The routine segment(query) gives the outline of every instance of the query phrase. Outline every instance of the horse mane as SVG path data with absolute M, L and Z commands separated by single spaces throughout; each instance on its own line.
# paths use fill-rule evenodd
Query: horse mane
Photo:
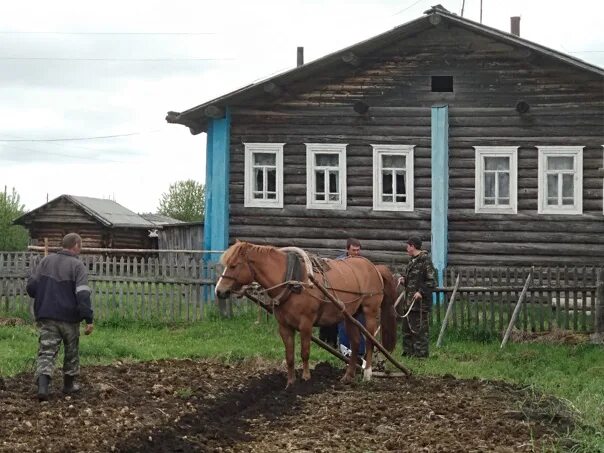
M 258 245 L 243 241 L 237 241 L 223 253 L 220 259 L 220 264 L 227 266 L 233 263 L 234 259 L 239 256 L 243 256 L 250 252 L 255 253 L 265 254 L 269 254 L 276 250 L 276 248 L 272 246 L 268 246 Z

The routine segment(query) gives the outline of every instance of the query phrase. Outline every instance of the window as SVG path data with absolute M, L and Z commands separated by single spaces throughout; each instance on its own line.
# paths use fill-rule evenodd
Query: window
M 283 207 L 283 143 L 245 143 L 244 207 L 258 207 L 279 208 Z
M 431 76 L 431 92 L 453 92 L 453 76 Z
M 346 209 L 346 144 L 306 144 L 307 152 L 307 208 L 312 209 Z
M 517 213 L 517 147 L 501 146 L 476 146 L 475 151 L 475 213 L 508 213 L 513 214 Z
M 413 211 L 413 198 L 414 188 L 413 181 L 414 145 L 373 145 L 373 209 L 380 211 Z
M 582 185 L 583 177 L 582 173 L 583 161 L 582 157 L 583 147 L 569 146 L 543 146 L 538 148 L 538 198 L 538 212 L 544 214 L 582 214 Z

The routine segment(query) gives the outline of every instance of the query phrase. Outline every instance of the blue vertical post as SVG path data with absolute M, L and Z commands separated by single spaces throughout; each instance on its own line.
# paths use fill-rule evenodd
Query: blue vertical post
M 209 120 L 207 132 L 206 161 L 206 196 L 204 220 L 204 241 L 203 246 L 204 250 L 224 250 L 228 247 L 229 235 L 229 181 L 230 113 L 227 107 L 224 118 Z M 206 267 L 206 278 L 212 278 L 208 266 L 209 262 L 215 262 L 220 258 L 220 253 L 208 253 L 203 256 Z M 205 293 L 206 300 L 213 295 Z
M 448 245 L 448 223 L 447 219 L 448 209 L 448 162 L 449 158 L 448 135 L 448 105 L 432 106 L 431 117 L 432 146 L 431 151 L 431 182 L 432 186 L 431 201 L 431 250 L 432 260 L 438 275 L 438 285 L 443 287 L 444 279 L 444 273 L 447 265 Z

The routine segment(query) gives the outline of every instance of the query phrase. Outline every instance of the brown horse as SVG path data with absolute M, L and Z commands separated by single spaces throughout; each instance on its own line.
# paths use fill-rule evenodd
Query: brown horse
M 296 330 L 300 332 L 303 368 L 302 379 L 310 380 L 309 361 L 310 345 L 313 326 L 328 326 L 345 319 L 345 327 L 351 343 L 351 358 L 341 382 L 350 383 L 355 376 L 360 335 L 359 329 L 343 315 L 341 311 L 323 295 L 317 287 L 309 284 L 306 269 L 302 271 L 302 290 L 298 293 L 289 291 L 284 295 L 287 266 L 287 254 L 275 247 L 257 245 L 238 241 L 221 256 L 221 263 L 226 267 L 216 285 L 216 295 L 220 298 L 226 298 L 233 292 L 255 281 L 262 286 L 271 298 L 284 299 L 274 306 L 274 313 L 279 325 L 279 332 L 285 345 L 288 374 L 287 383 L 288 388 L 295 381 L 294 360 L 294 342 Z M 364 314 L 368 331 L 374 333 L 377 329 L 377 318 L 380 314 L 382 343 L 389 352 L 396 346 L 396 317 L 393 306 L 396 295 L 394 278 L 386 266 L 376 266 L 364 257 L 351 257 L 344 260 L 327 260 L 329 269 L 322 273 L 314 273 L 315 278 L 344 304 L 348 313 L 353 314 L 359 311 Z M 372 345 L 368 340 L 366 350 L 364 379 L 371 379 Z

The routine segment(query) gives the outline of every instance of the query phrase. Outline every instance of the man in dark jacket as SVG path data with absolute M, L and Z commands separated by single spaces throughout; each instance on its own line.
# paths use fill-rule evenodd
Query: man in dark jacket
M 79 375 L 79 325 L 82 320 L 86 321 L 85 335 L 91 334 L 94 328 L 87 269 L 77 257 L 81 249 L 81 237 L 75 233 L 69 233 L 62 239 L 63 250 L 43 258 L 27 282 L 27 292 L 34 300 L 34 314 L 39 330 L 39 346 L 37 359 L 36 376 L 38 387 L 38 400 L 43 401 L 48 400 L 49 386 L 56 358 L 62 342 L 64 346 L 64 361 L 63 365 L 64 381 L 63 392 L 67 394 L 78 391 L 79 387 L 75 382 L 75 377 Z
M 406 293 L 403 314 L 407 314 L 402 321 L 403 345 L 403 354 L 418 357 L 429 357 L 429 317 L 432 305 L 432 293 L 436 286 L 432 261 L 426 251 L 421 250 L 422 243 L 420 237 L 411 237 L 407 243 L 407 253 L 411 258 L 407 266 L 404 276 L 398 282 L 404 286 Z

